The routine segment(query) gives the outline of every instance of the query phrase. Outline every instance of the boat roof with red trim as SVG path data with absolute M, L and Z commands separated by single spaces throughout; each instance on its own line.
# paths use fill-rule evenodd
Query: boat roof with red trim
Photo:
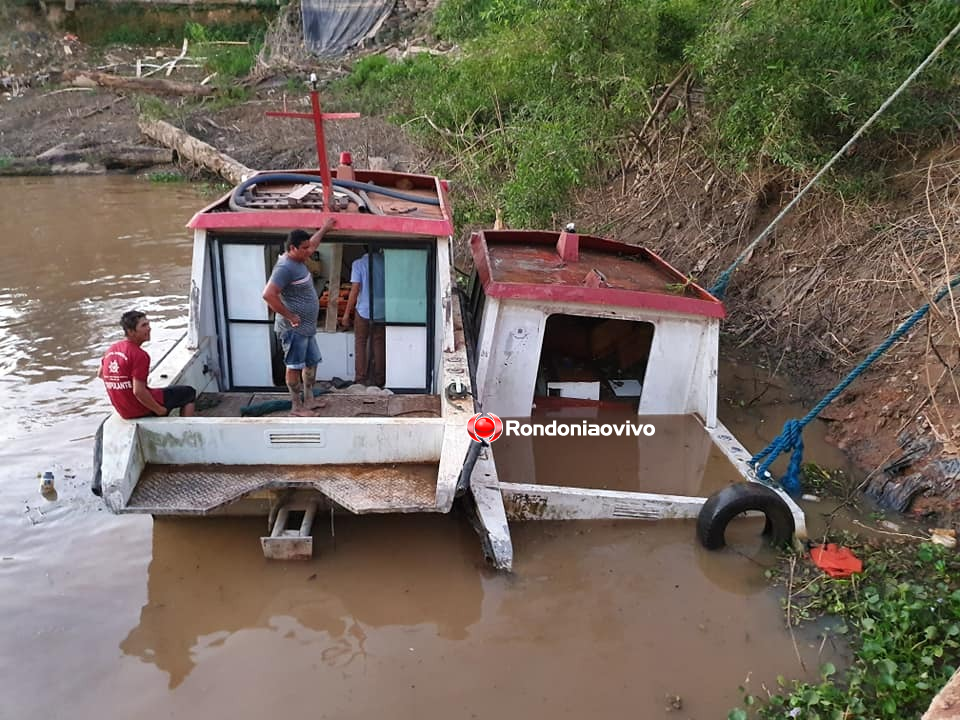
M 321 171 L 314 169 L 260 172 L 193 216 L 187 226 L 193 229 L 224 230 L 269 230 L 284 231 L 297 228 L 320 228 L 328 216 L 336 217 L 336 231 L 362 236 L 388 235 L 392 237 L 413 236 L 450 237 L 453 233 L 453 220 L 445 182 L 434 176 L 395 172 L 354 170 L 353 192 L 366 195 L 370 204 L 366 212 L 358 211 L 354 203 L 339 211 L 324 212 L 323 208 Z M 238 188 L 247 186 L 245 206 L 241 208 L 231 200 Z M 310 177 L 316 177 L 315 191 L 303 196 L 303 191 L 311 187 Z M 281 180 L 283 176 L 307 178 L 299 180 Z M 334 193 L 340 191 L 334 179 Z M 382 190 L 392 191 L 392 195 L 382 194 Z M 357 184 L 364 186 L 362 191 L 357 189 Z M 330 173 L 336 179 L 336 170 Z
M 715 318 L 725 318 L 724 304 L 646 248 L 607 239 L 565 231 L 560 232 L 504 230 L 475 232 L 471 238 L 471 252 L 486 295 L 504 299 L 519 299 L 545 302 L 572 302 L 598 305 L 643 308 Z

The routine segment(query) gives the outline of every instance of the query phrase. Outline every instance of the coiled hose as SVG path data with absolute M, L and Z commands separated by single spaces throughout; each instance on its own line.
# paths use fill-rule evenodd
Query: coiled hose
M 359 191 L 362 195 L 373 194 L 378 194 L 410 202 L 439 206 L 441 202 L 437 199 L 420 197 L 370 183 L 365 183 L 349 180 L 333 179 L 332 184 L 359 206 L 375 214 L 383 214 L 381 210 L 373 204 L 351 190 Z M 252 177 L 244 181 L 235 188 L 229 199 L 230 210 L 241 212 L 255 210 L 246 206 L 243 193 L 252 186 L 269 182 L 294 182 L 315 184 L 319 180 L 318 176 L 292 173 L 275 173 Z

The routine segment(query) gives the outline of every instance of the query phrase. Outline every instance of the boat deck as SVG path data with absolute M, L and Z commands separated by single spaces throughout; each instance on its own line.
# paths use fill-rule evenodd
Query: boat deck
M 315 411 L 316 417 L 441 417 L 440 396 L 421 394 L 397 394 L 385 395 L 360 392 L 332 391 L 320 397 L 327 405 Z M 197 401 L 197 415 L 204 417 L 242 417 L 241 409 L 248 406 L 258 406 L 265 403 L 289 402 L 289 395 L 285 393 L 243 392 L 203 393 Z M 261 414 L 257 416 L 280 417 L 289 415 L 289 410 L 285 408 Z
M 222 509 L 233 502 L 258 491 L 295 490 L 318 491 L 338 505 L 356 514 L 420 512 L 436 510 L 437 463 L 398 463 L 394 464 L 274 466 L 189 465 L 147 465 L 124 511 L 130 513 L 148 513 L 156 515 L 205 515 Z

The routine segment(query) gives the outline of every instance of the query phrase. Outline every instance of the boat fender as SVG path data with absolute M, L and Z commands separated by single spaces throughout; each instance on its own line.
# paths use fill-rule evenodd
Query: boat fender
M 781 546 L 791 542 L 795 531 L 795 521 L 788 505 L 773 489 L 755 482 L 745 482 L 731 485 L 713 494 L 702 507 L 697 520 L 697 535 L 702 545 L 709 550 L 721 549 L 725 544 L 725 531 L 732 518 L 749 511 L 763 512 L 766 520 L 763 535 L 775 546 Z

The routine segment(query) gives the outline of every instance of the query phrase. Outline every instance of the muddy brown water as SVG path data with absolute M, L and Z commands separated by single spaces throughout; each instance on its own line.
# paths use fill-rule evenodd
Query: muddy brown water
M 796 635 L 808 673 L 803 673 L 781 615 L 778 594 L 767 587 L 762 571 L 774 558 L 754 543 L 754 526 L 740 525 L 734 550 L 708 554 L 694 543 L 692 523 L 514 523 L 515 572 L 505 576 L 485 568 L 474 532 L 458 516 L 344 517 L 318 531 L 316 557 L 309 563 L 270 564 L 259 551 L 263 520 L 167 520 L 111 515 L 88 490 L 92 434 L 108 406 L 95 372 L 99 355 L 118 336 L 117 317 L 131 306 L 145 309 L 154 321 L 150 354 L 156 359 L 183 334 L 192 243 L 183 223 L 208 200 L 194 187 L 152 185 L 128 178 L 0 179 L 0 280 L 0 464 L 0 718 L 323 717 L 337 718 L 628 717 L 718 718 L 738 703 L 745 679 L 755 692 L 781 675 L 811 678 L 819 662 L 839 660 L 813 627 Z M 721 415 L 750 450 L 760 448 L 799 407 L 773 403 L 774 392 L 742 411 L 737 398 L 753 399 L 761 371 L 728 365 L 722 376 Z M 626 484 L 642 463 L 623 469 L 613 454 L 587 464 L 577 445 L 535 454 L 538 478 L 565 465 L 580 472 L 619 477 Z M 805 437 L 809 457 L 834 466 L 843 459 L 820 442 L 816 426 Z M 56 471 L 58 499 L 42 499 L 35 474 L 50 469 Z M 711 457 L 703 483 L 716 482 Z M 682 709 L 672 709 L 666 696 L 681 696 Z

